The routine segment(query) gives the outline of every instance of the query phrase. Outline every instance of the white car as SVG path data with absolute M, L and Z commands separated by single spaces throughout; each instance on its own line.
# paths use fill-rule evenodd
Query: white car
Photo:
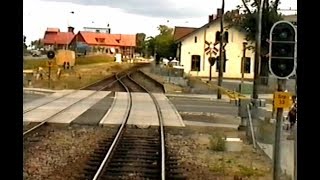
M 37 57 L 41 56 L 41 51 L 37 50 L 33 50 L 32 49 L 31 54 L 33 57 Z

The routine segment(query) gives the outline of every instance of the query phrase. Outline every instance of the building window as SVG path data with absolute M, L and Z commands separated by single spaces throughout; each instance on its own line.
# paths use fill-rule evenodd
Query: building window
M 246 57 L 244 63 L 244 73 L 250 73 L 251 63 L 251 58 L 250 57 Z
M 191 58 L 192 58 L 191 61 L 191 71 L 200 71 L 200 62 L 201 60 L 200 55 L 192 55 Z
M 221 57 L 217 56 L 216 63 L 216 72 L 219 72 L 220 68 L 220 58 Z M 224 61 L 223 72 L 226 72 L 226 62 L 228 59 L 227 60 L 225 56 Z
M 221 36 L 220 31 L 217 31 L 215 35 L 215 42 L 220 42 L 221 38 Z
M 229 33 L 230 32 L 226 31 L 225 30 L 224 35 L 223 41 L 226 43 L 230 42 L 229 41 Z
M 197 42 L 197 36 L 195 36 L 194 41 L 196 44 Z

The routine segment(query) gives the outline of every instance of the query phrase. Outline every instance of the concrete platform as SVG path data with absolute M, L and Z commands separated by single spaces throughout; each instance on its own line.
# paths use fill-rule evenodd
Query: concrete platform
M 110 91 L 100 91 L 88 98 L 87 98 L 80 102 L 76 104 L 71 106 L 70 108 L 63 112 L 55 116 L 51 119 L 50 118 L 49 123 L 63 123 L 68 124 L 70 123 L 87 110 L 92 106 L 102 99 L 110 93 Z
M 129 94 L 125 92 L 115 92 L 115 97 L 113 103 L 108 111 L 102 119 L 99 124 L 101 125 L 110 124 L 121 124 L 124 119 L 126 114 L 127 114 L 129 103 Z
M 174 106 L 164 94 L 158 93 L 153 93 L 153 94 L 157 100 L 158 103 L 160 107 L 161 112 L 163 116 L 164 126 L 176 126 L 180 127 L 182 126 L 184 127 L 185 125 L 180 115 L 177 110 Z
M 146 93 L 132 93 L 132 107 L 129 118 L 127 123 L 129 124 L 136 125 L 144 125 L 159 126 L 159 122 L 157 113 L 155 105 L 151 97 Z
M 23 121 L 30 122 L 40 122 L 46 119 L 51 117 L 57 113 L 77 102 L 95 92 L 95 91 L 84 90 L 80 90 L 73 93 L 62 98 L 49 103 L 24 114 L 23 119 Z
M 25 112 L 37 107 L 55 100 L 61 97 L 71 93 L 75 91 L 76 90 L 62 90 L 57 92 L 42 98 L 29 102 L 25 104 L 23 104 L 23 112 Z

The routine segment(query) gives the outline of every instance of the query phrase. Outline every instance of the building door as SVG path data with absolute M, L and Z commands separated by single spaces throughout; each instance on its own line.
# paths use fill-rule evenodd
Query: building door
M 191 58 L 191 71 L 200 71 L 200 65 L 201 59 L 200 55 L 192 55 Z

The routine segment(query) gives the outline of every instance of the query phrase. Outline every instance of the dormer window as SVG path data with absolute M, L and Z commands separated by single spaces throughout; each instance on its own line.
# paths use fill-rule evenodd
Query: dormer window
M 96 42 L 103 43 L 105 42 L 105 38 L 95 38 Z

